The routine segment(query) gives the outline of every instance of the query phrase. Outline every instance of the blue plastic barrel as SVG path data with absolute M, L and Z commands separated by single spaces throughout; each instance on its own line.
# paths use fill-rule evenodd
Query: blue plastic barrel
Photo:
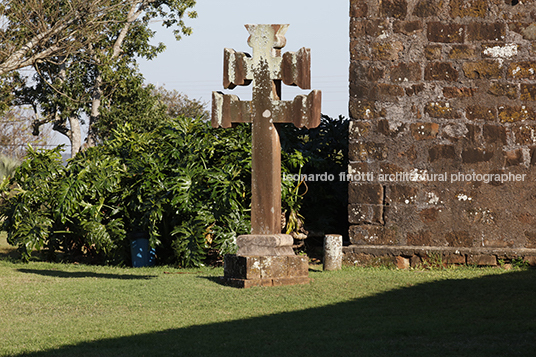
M 146 238 L 139 238 L 131 241 L 131 247 L 132 267 L 147 267 L 154 266 L 155 262 L 155 249 L 149 247 L 149 240 Z

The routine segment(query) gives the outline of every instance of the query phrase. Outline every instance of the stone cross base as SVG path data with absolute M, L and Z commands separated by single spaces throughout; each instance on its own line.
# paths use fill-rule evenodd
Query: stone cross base
M 292 248 L 293 242 L 293 237 L 286 234 L 251 234 L 249 235 L 241 235 L 237 237 L 237 244 L 239 248 L 237 255 L 242 256 L 294 256 L 295 254 Z
M 223 280 L 225 284 L 240 288 L 247 288 L 255 286 L 275 286 L 284 285 L 307 284 L 310 280 L 308 276 L 308 259 L 306 256 L 287 255 L 244 256 L 227 254 L 224 258 L 224 275 Z

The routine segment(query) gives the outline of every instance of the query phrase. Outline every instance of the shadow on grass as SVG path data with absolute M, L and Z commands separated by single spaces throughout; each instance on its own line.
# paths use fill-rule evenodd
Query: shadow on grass
M 536 346 L 536 271 L 529 270 L 473 279 L 440 281 L 402 288 L 377 295 L 318 308 L 240 320 L 168 330 L 126 337 L 87 342 L 40 353 L 27 354 L 31 356 L 280 356 L 486 356 L 492 355 L 509 356 L 533 356 Z
M 18 269 L 16 270 L 23 273 L 36 274 L 44 276 L 67 278 L 96 278 L 111 279 L 134 280 L 146 280 L 158 277 L 155 275 L 141 275 L 119 274 L 106 274 L 91 272 L 81 271 L 83 272 L 70 272 L 58 270 L 48 270 L 26 269 Z
M 20 254 L 18 250 L 14 247 L 10 246 L 5 241 L 5 237 L 4 239 L 0 238 L 0 260 L 15 261 L 19 259 L 20 259 Z

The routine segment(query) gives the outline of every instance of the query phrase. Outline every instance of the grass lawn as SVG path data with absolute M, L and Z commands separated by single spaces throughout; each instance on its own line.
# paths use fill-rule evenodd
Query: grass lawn
M 338 272 L 322 272 L 319 266 L 311 266 L 310 276 L 313 280 L 310 285 L 265 288 L 237 289 L 220 285 L 217 278 L 223 274 L 222 269 L 207 268 L 184 270 L 162 267 L 137 269 L 33 262 L 25 265 L 11 261 L 4 237 L 0 239 L 0 356 L 407 356 L 524 356 L 533 354 L 536 346 L 536 270 L 488 268 L 463 268 L 427 271 L 401 271 L 382 268 L 347 268 Z

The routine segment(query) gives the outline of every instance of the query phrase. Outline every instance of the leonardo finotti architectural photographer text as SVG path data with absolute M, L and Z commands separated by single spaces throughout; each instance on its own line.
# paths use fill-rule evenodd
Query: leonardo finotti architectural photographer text
M 331 182 L 336 180 L 348 182 L 371 182 L 375 181 L 384 182 L 448 182 L 452 183 L 461 182 L 480 182 L 487 183 L 524 182 L 527 178 L 527 174 L 514 174 L 509 172 L 495 173 L 464 173 L 460 172 L 452 173 L 429 173 L 425 170 L 418 170 L 416 169 L 410 172 L 383 173 L 365 172 L 353 172 L 355 173 L 340 172 L 337 176 L 333 174 L 325 172 L 320 174 L 283 174 L 283 180 L 290 181 Z

